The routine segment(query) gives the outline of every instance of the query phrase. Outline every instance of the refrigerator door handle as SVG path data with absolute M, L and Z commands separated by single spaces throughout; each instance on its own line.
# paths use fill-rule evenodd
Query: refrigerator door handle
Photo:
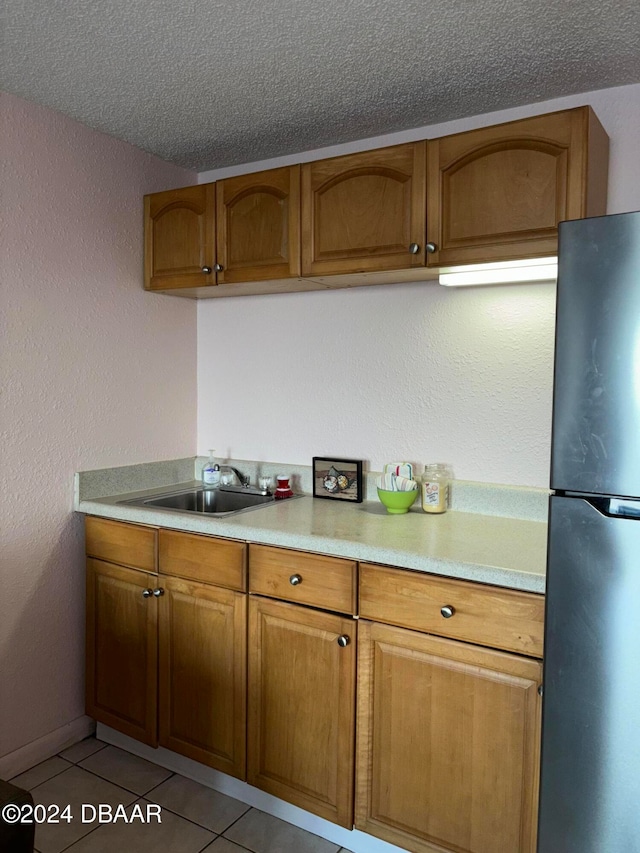
M 608 500 L 609 504 L 607 514 L 611 516 L 640 520 L 640 500 L 629 500 L 612 498 Z
M 583 501 L 602 516 L 606 517 L 633 520 L 640 520 L 640 499 L 630 499 L 607 497 L 598 497 L 590 495 L 571 493 L 565 493 L 561 496 L 573 500 L 579 500 Z

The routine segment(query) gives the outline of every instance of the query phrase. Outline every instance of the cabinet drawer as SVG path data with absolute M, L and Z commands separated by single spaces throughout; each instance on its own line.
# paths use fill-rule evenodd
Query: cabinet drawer
M 356 596 L 356 565 L 353 561 L 267 546 L 251 545 L 249 552 L 250 575 L 249 588 L 250 592 L 335 611 L 355 614 Z
M 241 591 L 246 591 L 246 547 L 245 543 L 219 538 L 161 529 L 159 533 L 159 571 L 163 573 L 214 584 L 224 587 Z
M 364 618 L 496 648 L 523 653 L 535 657 L 542 657 L 544 613 L 544 597 L 540 595 L 436 577 L 411 571 L 360 564 L 360 616 Z M 447 619 L 444 613 L 453 613 Z
M 156 529 L 97 517 L 86 517 L 85 524 L 86 552 L 88 556 L 98 558 L 109 562 L 156 573 L 157 533 Z

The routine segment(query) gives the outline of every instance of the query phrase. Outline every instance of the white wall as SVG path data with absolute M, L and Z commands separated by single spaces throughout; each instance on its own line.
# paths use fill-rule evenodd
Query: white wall
M 194 455 L 196 447 L 196 307 L 192 301 L 162 298 L 142 290 L 142 194 L 195 182 L 195 174 L 168 164 L 51 111 L 10 96 L 3 96 L 3 210 L 5 214 L 2 269 L 2 456 L 0 498 L 2 549 L 0 573 L 0 768 L 20 765 L 1 759 L 42 738 L 54 745 L 58 733 L 84 713 L 84 568 L 82 519 L 72 512 L 74 471 Z
M 364 458 L 374 471 L 392 459 L 451 462 L 457 478 L 543 487 L 548 486 L 555 298 L 554 285 L 449 290 L 432 283 L 391 285 L 324 292 L 203 301 L 198 304 L 198 453 L 214 447 L 219 455 L 309 465 L 314 454 Z M 609 213 L 640 209 L 640 170 L 638 166 L 638 141 L 640 137 L 640 84 L 583 94 L 311 152 L 199 174 L 200 182 L 277 166 L 445 134 L 590 103 L 610 136 Z

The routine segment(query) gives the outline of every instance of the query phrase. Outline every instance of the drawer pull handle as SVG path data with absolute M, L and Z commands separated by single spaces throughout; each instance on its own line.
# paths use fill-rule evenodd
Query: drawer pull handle
M 455 613 L 455 608 L 450 605 L 445 605 L 440 610 L 442 617 L 447 619 L 452 617 Z
M 164 588 L 157 588 L 153 590 L 153 595 L 158 598 L 163 595 L 164 595 Z
M 350 637 L 347 635 L 340 635 L 337 640 L 338 645 L 343 648 L 350 644 Z
M 293 586 L 299 585 L 302 581 L 302 579 L 301 575 L 297 574 L 293 574 L 289 579 L 290 584 Z
M 142 595 L 144 598 L 148 598 L 152 596 L 153 592 L 151 589 L 147 588 L 142 591 Z

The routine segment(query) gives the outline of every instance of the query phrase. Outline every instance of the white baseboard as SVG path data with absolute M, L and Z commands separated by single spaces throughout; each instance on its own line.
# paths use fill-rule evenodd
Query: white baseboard
M 281 800 L 239 780 L 161 747 L 153 748 L 139 742 L 98 722 L 96 735 L 99 739 L 200 783 L 339 845 L 354 853 L 407 853 L 404 849 L 375 838 L 358 830 L 348 830 Z
M 62 750 L 80 741 L 94 732 L 95 728 L 95 721 L 84 715 L 20 748 L 0 758 L 0 779 L 8 780 L 56 754 Z

